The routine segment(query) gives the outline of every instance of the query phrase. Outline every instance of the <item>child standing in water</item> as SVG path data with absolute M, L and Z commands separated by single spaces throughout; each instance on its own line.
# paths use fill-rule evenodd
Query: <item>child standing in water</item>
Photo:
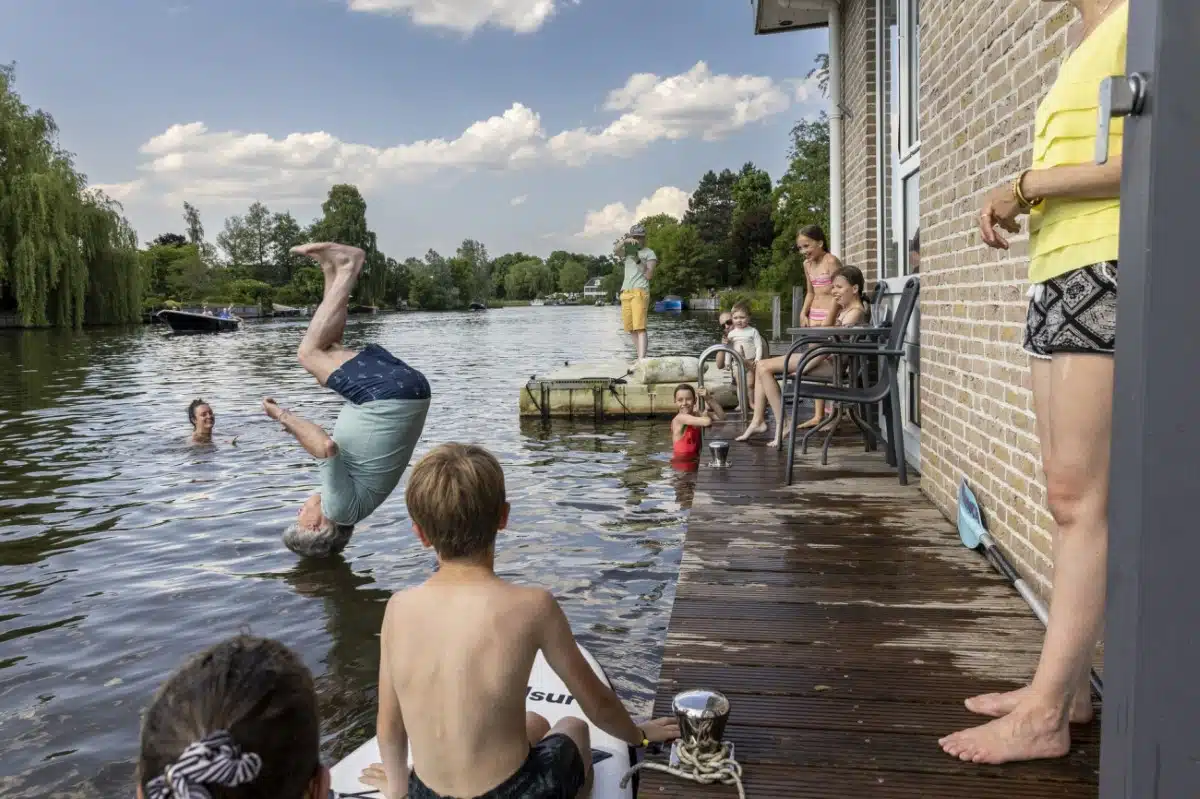
M 796 248 L 805 258 L 804 265 L 806 288 L 800 319 L 801 327 L 820 327 L 831 326 L 838 307 L 832 292 L 833 275 L 842 265 L 837 257 L 828 252 L 825 234 L 818 225 L 809 225 L 802 228 L 797 235 Z
M 674 391 L 674 400 L 679 412 L 672 420 L 671 425 L 673 448 L 673 461 L 689 461 L 697 459 L 700 453 L 702 440 L 700 428 L 711 426 L 714 420 L 720 421 L 725 419 L 725 414 L 721 404 L 708 400 L 706 389 L 695 390 L 690 384 L 680 384 Z M 695 410 L 700 397 L 706 398 L 706 408 L 700 415 L 696 415 Z

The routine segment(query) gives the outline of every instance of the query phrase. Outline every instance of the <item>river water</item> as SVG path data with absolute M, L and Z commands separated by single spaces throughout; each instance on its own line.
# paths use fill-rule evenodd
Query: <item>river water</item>
M 389 594 L 425 579 L 435 561 L 412 534 L 400 489 L 359 527 L 341 558 L 304 563 L 282 546 L 279 535 L 315 484 L 315 463 L 258 408 L 264 395 L 329 428 L 342 401 L 303 372 L 294 355 L 305 321 L 247 323 L 240 332 L 215 336 L 171 336 L 160 326 L 82 331 L 0 331 L 0 775 L 3 797 L 130 795 L 140 713 L 161 681 L 189 654 L 239 630 L 278 638 L 301 653 L 318 680 L 327 758 L 336 759 L 373 735 L 379 623 Z M 435 397 L 417 457 L 439 441 L 475 441 L 488 447 L 503 463 L 512 515 L 498 543 L 497 569 L 504 577 L 553 589 L 581 641 L 596 654 L 633 712 L 648 713 L 668 622 L 692 482 L 669 465 L 670 434 L 665 422 L 605 423 L 523 420 L 516 415 L 519 385 L 563 363 L 633 357 L 616 307 L 496 309 L 485 313 L 397 314 L 352 318 L 345 337 L 349 347 L 377 341 L 427 374 Z M 717 339 L 712 317 L 651 317 L 651 354 L 695 354 Z M 189 446 L 186 404 L 197 395 L 214 405 L 216 445 Z

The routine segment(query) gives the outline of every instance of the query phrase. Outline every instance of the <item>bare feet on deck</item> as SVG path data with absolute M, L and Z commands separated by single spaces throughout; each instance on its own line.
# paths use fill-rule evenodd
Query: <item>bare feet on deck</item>
M 364 251 L 356 247 L 334 243 L 320 242 L 298 245 L 290 250 L 296 254 L 306 256 L 318 261 L 328 280 L 340 274 L 347 274 L 357 277 L 361 270 L 365 259 Z
M 963 761 L 984 764 L 992 764 L 1064 757 L 1070 750 L 1070 735 L 1068 722 L 1052 709 L 1030 704 L 1020 705 L 1010 714 L 981 726 L 961 731 L 940 739 L 939 743 L 946 753 Z
M 815 416 L 807 421 L 799 425 L 797 429 L 807 429 L 815 427 L 823 421 L 823 417 L 817 417 Z
M 984 694 L 969 698 L 964 703 L 968 710 L 981 715 L 996 718 L 1003 717 L 1014 711 L 1028 695 L 1030 690 L 1027 686 L 1010 692 Z M 1069 716 L 1070 723 L 1079 724 L 1089 724 L 1094 719 L 1094 710 L 1089 691 L 1085 692 L 1081 689 L 1073 703 Z
M 741 436 L 739 436 L 734 440 L 739 441 L 746 441 L 754 435 L 761 433 L 767 432 L 768 428 L 765 422 L 758 425 L 749 425 Z

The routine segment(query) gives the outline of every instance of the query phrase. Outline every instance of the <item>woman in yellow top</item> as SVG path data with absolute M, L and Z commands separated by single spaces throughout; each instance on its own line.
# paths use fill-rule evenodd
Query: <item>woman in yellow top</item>
M 1030 214 L 1030 300 L 1023 348 L 1031 355 L 1033 397 L 1049 508 L 1057 527 L 1054 538 L 1054 576 L 1049 622 L 1037 671 L 1028 687 L 1011 693 L 983 695 L 967 700 L 967 708 L 997 720 L 941 739 L 945 752 L 971 762 L 992 763 L 1064 756 L 1070 749 L 1069 722 L 1086 723 L 1092 716 L 1087 672 L 1102 628 L 1105 597 L 1109 465 L 1116 312 L 1122 122 L 1114 119 L 1110 134 L 1110 160 L 1102 166 L 1094 163 L 1099 87 L 1103 77 L 1124 74 L 1128 12 L 1126 0 L 1069 0 L 1082 17 L 1072 36 L 1075 45 L 1036 114 L 1032 168 L 987 195 L 978 219 L 983 241 L 993 248 L 1009 248 L 1001 230 L 1017 234 L 1019 215 Z

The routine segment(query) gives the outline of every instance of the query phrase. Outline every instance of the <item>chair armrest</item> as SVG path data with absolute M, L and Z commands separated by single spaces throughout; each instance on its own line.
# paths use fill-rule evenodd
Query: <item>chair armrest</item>
M 798 382 L 803 379 L 803 367 L 818 357 L 826 355 L 881 355 L 893 357 L 900 357 L 905 353 L 901 350 L 895 350 L 882 348 L 876 345 L 864 344 L 828 344 L 817 346 L 803 355 L 798 363 L 795 373 Z
M 793 342 L 785 354 L 785 358 L 789 358 L 800 348 L 814 342 L 827 341 L 843 338 L 849 339 L 864 338 L 874 338 L 886 336 L 892 332 L 890 328 L 845 327 L 824 329 L 818 333 L 809 328 L 797 329 L 806 331 L 798 334 L 799 338 Z

